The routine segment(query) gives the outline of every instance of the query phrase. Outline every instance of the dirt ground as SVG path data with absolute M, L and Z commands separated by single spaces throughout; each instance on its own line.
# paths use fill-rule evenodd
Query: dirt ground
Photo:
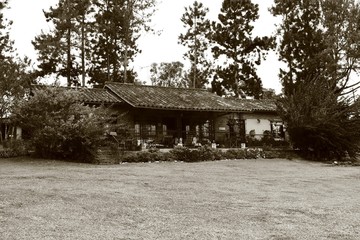
M 34 159 L 0 159 L 0 239 L 241 239 L 360 239 L 360 167 L 351 167 L 337 166 L 299 160 L 261 159 L 187 163 L 176 162 L 127 164 L 103 166 Z

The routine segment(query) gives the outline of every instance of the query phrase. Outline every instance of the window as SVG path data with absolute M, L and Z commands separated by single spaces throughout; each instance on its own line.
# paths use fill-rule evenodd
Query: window
M 156 136 L 156 125 L 154 124 L 144 124 L 142 127 L 142 136 L 145 137 L 152 137 Z
M 271 129 L 272 135 L 274 138 L 275 139 L 283 139 L 285 136 L 284 127 L 284 123 L 281 121 L 274 121 L 272 122 L 271 123 Z

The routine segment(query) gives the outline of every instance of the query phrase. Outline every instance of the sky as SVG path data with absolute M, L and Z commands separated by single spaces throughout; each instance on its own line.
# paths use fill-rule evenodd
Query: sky
M 152 19 L 152 25 L 156 32 L 161 32 L 161 35 L 155 34 L 145 33 L 138 39 L 138 45 L 142 52 L 134 59 L 134 68 L 138 73 L 140 80 L 149 83 L 150 74 L 149 67 L 152 63 L 179 61 L 184 61 L 183 58 L 186 48 L 178 44 L 178 35 L 185 32 L 180 18 L 184 12 L 184 8 L 192 4 L 194 0 L 158 0 L 157 10 Z M 8 19 L 13 21 L 12 28 L 10 34 L 11 38 L 15 41 L 15 46 L 20 56 L 26 56 L 36 62 L 36 53 L 31 42 L 42 30 L 46 31 L 50 30 L 50 25 L 46 21 L 42 11 L 48 10 L 50 6 L 55 6 L 58 0 L 9 0 L 9 8 L 5 14 Z M 278 79 L 278 74 L 281 64 L 279 63 L 278 58 L 274 52 L 270 52 L 266 59 L 258 69 L 258 74 L 261 78 L 265 88 L 273 88 L 277 93 L 281 93 L 281 85 Z M 268 8 L 273 4 L 273 0 L 253 0 L 253 2 L 259 4 L 259 12 L 260 18 L 255 24 L 253 36 L 265 36 L 275 33 L 275 24 L 280 22 L 268 12 Z M 208 17 L 212 20 L 216 20 L 221 7 L 222 0 L 197 0 L 204 4 L 209 10 Z

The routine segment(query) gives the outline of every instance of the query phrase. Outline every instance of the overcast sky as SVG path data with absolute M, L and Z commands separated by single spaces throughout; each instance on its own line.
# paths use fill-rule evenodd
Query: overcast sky
M 177 61 L 183 61 L 182 55 L 187 50 L 178 44 L 178 35 L 184 31 L 180 18 L 184 11 L 184 7 L 191 5 L 194 0 L 158 0 L 161 1 L 157 6 L 158 10 L 153 17 L 152 24 L 156 31 L 161 31 L 161 35 L 143 34 L 139 40 L 139 48 L 143 51 L 135 59 L 134 66 L 138 73 L 141 81 L 146 81 L 149 77 L 149 66 L 154 63 Z M 46 22 L 42 12 L 43 9 L 47 10 L 50 6 L 54 6 L 59 0 L 9 0 L 10 8 L 6 14 L 9 19 L 13 21 L 11 36 L 15 41 L 15 46 L 21 56 L 25 55 L 36 61 L 36 54 L 30 41 L 43 30 L 49 30 L 49 26 Z M 262 79 L 264 87 L 268 88 L 272 88 L 279 92 L 281 91 L 281 86 L 278 80 L 278 70 L 280 65 L 275 54 L 272 53 L 268 55 L 267 61 L 263 62 L 258 71 L 259 75 Z M 260 10 L 260 18 L 255 25 L 254 35 L 264 36 L 274 33 L 276 21 L 268 11 L 268 8 L 273 4 L 273 0 L 253 0 L 253 2 L 259 4 Z M 222 0 L 199 0 L 210 9 L 209 16 L 212 20 L 216 19 L 221 7 Z

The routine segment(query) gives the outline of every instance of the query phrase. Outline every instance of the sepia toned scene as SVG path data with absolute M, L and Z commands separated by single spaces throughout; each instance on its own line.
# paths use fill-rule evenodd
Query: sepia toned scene
M 161 0 L 0 0 L 0 160 L 0 239 L 302 239 L 360 239 L 360 190 L 360 102 L 359 98 L 360 42 L 360 3 L 356 0 L 212 0 Z

